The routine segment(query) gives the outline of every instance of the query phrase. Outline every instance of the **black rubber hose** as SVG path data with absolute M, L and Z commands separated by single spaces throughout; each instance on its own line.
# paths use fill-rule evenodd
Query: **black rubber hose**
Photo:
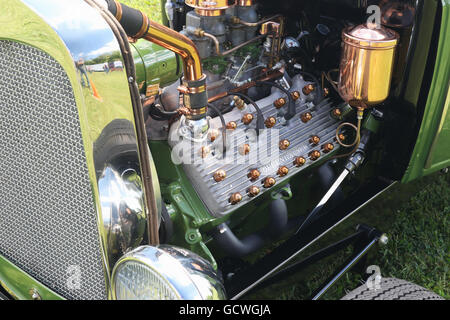
M 173 228 L 173 223 L 168 212 L 166 205 L 164 203 L 162 204 L 161 217 L 160 231 L 159 233 L 160 239 L 160 243 L 168 243 L 170 240 L 173 234 L 174 226 Z
M 148 112 L 151 117 L 155 120 L 160 121 L 164 121 L 169 120 L 173 117 L 179 114 L 178 113 L 177 111 L 166 111 L 162 110 L 159 108 L 154 104 L 149 107 L 149 111 Z
M 222 125 L 222 133 L 223 151 L 222 149 L 223 154 L 223 158 L 225 158 L 226 150 L 226 123 L 224 118 L 223 115 L 220 110 L 213 105 L 212 104 L 208 104 L 208 107 L 212 109 L 217 113 L 220 118 Z
M 288 215 L 286 203 L 283 199 L 278 199 L 272 201 L 269 205 L 269 225 L 262 231 L 249 235 L 242 239 L 239 239 L 228 226 L 224 223 L 218 226 L 213 236 L 214 239 L 221 249 L 227 254 L 234 257 L 243 257 L 256 251 L 262 247 L 270 237 L 276 237 L 281 235 L 285 231 L 288 220 Z
M 108 6 L 108 10 L 113 14 L 120 23 L 128 36 L 134 37 L 139 34 L 143 27 L 145 18 L 141 11 L 128 7 L 128 6 L 113 0 L 106 0 Z M 147 29 L 148 29 L 149 25 L 148 24 Z M 148 30 L 145 30 L 146 33 Z
M 246 100 L 246 102 L 251 104 L 255 109 L 257 113 L 257 120 L 256 124 L 257 134 L 259 134 L 259 130 L 264 128 L 264 116 L 261 110 L 255 101 L 253 100 L 248 96 L 239 92 L 228 92 L 226 96 L 236 96 L 240 97 L 245 100 Z
M 284 117 L 287 121 L 288 120 L 294 117 L 296 113 L 296 109 L 295 102 L 292 98 L 290 92 L 281 86 L 273 82 L 267 81 L 259 81 L 255 83 L 258 85 L 265 85 L 274 87 L 284 92 L 287 96 L 287 98 L 289 102 L 288 106 L 288 110 Z

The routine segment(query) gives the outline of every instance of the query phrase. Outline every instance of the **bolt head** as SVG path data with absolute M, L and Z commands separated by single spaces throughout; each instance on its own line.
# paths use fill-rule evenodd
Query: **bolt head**
M 251 181 L 254 181 L 258 179 L 260 175 L 260 173 L 257 169 L 254 169 L 250 170 L 250 171 L 247 176 L 248 176 L 248 179 L 249 177 Z
M 260 190 L 257 186 L 250 186 L 247 191 L 249 196 L 252 197 L 253 197 L 259 194 Z
M 279 144 L 279 149 L 281 150 L 285 150 L 289 147 L 290 143 L 289 140 L 285 139 L 284 139 L 280 141 Z
M 208 139 L 212 142 L 214 142 L 216 140 L 220 133 L 219 130 L 215 129 L 211 129 L 208 134 Z
M 281 177 L 286 176 L 288 174 L 289 170 L 286 166 L 283 166 L 279 168 L 277 172 L 277 174 Z
M 264 183 L 263 184 L 265 188 L 269 188 L 273 186 L 274 184 L 275 186 L 276 180 L 272 177 L 268 177 L 264 179 Z
M 275 108 L 279 109 L 279 108 L 283 107 L 286 103 L 286 99 L 282 97 L 279 98 L 274 101 L 274 104 Z
M 321 155 L 320 151 L 316 150 L 312 150 L 314 151 L 311 151 L 309 155 L 310 159 L 314 161 L 318 159 Z
M 242 118 L 242 122 L 246 125 L 250 124 L 251 123 L 253 119 L 253 115 L 249 113 L 245 114 Z
M 334 149 L 334 145 L 331 143 L 325 143 L 322 147 L 324 153 L 327 153 L 333 150 Z
M 320 138 L 316 135 L 315 135 L 311 137 L 309 141 L 310 143 L 314 145 L 318 145 L 320 142 Z
M 226 173 L 225 170 L 219 170 L 215 172 L 213 176 L 214 180 L 217 182 L 223 181 L 226 177 Z
M 249 144 L 244 144 L 239 147 L 239 153 L 242 155 L 246 155 L 250 152 L 250 148 Z
M 300 97 L 300 93 L 297 91 L 293 91 L 292 93 L 291 91 L 291 96 L 293 100 L 298 100 Z
M 275 126 L 276 122 L 276 118 L 274 117 L 268 117 L 265 121 L 265 126 L 268 128 L 273 128 L 271 127 Z
M 229 200 L 232 205 L 234 205 L 238 203 L 242 200 L 242 195 L 238 192 L 236 192 L 231 195 Z
M 304 157 L 300 156 L 294 159 L 294 165 L 298 167 L 304 166 L 303 165 L 306 163 L 306 159 Z
M 226 129 L 230 130 L 234 130 L 238 127 L 237 126 L 236 122 L 232 121 L 231 121 L 227 123 L 226 128 Z
M 305 123 L 309 122 L 312 118 L 312 114 L 310 112 L 306 112 L 300 115 L 300 117 L 302 122 Z
M 315 90 L 315 87 L 311 84 L 307 84 L 309 85 L 304 86 L 302 90 L 305 95 L 308 95 Z

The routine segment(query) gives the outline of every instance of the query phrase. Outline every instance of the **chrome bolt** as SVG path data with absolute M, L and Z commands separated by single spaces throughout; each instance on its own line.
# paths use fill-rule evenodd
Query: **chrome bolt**
M 379 241 L 378 239 L 379 244 L 383 245 L 387 245 L 389 239 L 387 235 L 386 234 L 382 234 L 379 239 Z
M 41 300 L 41 297 L 36 289 L 33 288 L 29 290 L 29 294 L 30 294 L 32 300 Z

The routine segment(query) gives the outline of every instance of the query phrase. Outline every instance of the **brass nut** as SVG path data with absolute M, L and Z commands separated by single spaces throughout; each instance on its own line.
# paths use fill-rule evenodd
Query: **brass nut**
M 310 139 L 309 142 L 314 145 L 318 145 L 320 143 L 320 139 L 317 135 L 313 135 Z
M 274 101 L 274 104 L 275 108 L 279 109 L 285 105 L 286 103 L 286 99 L 282 97 L 279 98 Z
M 279 142 L 279 146 L 280 150 L 285 150 L 289 147 L 290 143 L 289 140 L 285 139 L 284 139 Z
M 340 141 L 345 141 L 346 137 L 343 133 L 339 133 L 341 134 L 338 134 L 338 137 Z
M 223 181 L 226 177 L 226 173 L 225 170 L 219 170 L 215 172 L 213 176 L 214 180 L 217 182 Z
M 242 118 L 242 122 L 246 125 L 250 124 L 251 123 L 253 119 L 253 115 L 249 113 L 245 114 Z
M 242 200 L 242 195 L 238 192 L 234 193 L 230 196 L 229 202 L 233 205 L 237 204 L 238 203 Z
M 307 84 L 309 85 L 304 86 L 302 90 L 305 95 L 308 95 L 315 90 L 315 87 L 311 84 Z
M 239 147 L 239 153 L 242 155 L 246 155 L 250 152 L 250 148 L 249 144 L 244 144 Z
M 275 126 L 276 122 L 276 118 L 274 117 L 268 117 L 265 121 L 265 126 L 268 128 L 273 128 L 271 127 Z
M 206 158 L 209 154 L 211 150 L 210 151 L 210 147 L 206 146 L 202 146 L 199 151 L 200 154 L 202 158 Z
M 257 169 L 254 169 L 250 170 L 250 171 L 247 176 L 251 181 L 254 181 L 258 179 L 260 175 L 260 173 Z
M 292 93 L 291 91 L 291 96 L 294 101 L 299 99 L 300 97 L 300 93 L 297 91 L 293 91 Z
M 273 186 L 274 184 L 275 186 L 276 180 L 272 177 L 267 177 L 266 179 L 265 177 L 263 184 L 265 188 L 269 188 Z
M 288 174 L 289 170 L 286 166 L 283 166 L 279 168 L 277 172 L 277 174 L 281 177 L 286 176 Z
M 237 96 L 234 96 L 233 98 L 235 106 L 239 109 L 241 110 L 245 107 L 245 103 L 244 100 Z
M 321 154 L 320 151 L 316 150 L 314 150 L 310 152 L 309 155 L 310 159 L 313 161 L 314 161 L 320 158 Z
M 326 97 L 329 95 L 329 89 L 325 87 L 324 89 L 323 87 L 323 96 Z
M 342 113 L 340 109 L 338 108 L 336 108 L 332 110 L 332 116 L 335 118 L 340 118 L 342 115 Z
M 232 121 L 231 121 L 227 123 L 226 128 L 226 129 L 230 130 L 234 130 L 238 127 L 237 126 L 236 122 Z
M 306 163 L 306 159 L 304 157 L 300 156 L 294 159 L 294 165 L 298 167 L 304 166 L 303 165 Z
M 208 139 L 212 142 L 214 142 L 216 140 L 220 133 L 219 130 L 215 129 L 211 129 L 208 133 Z
M 260 190 L 261 189 L 256 186 L 250 186 L 247 191 L 249 196 L 252 197 L 253 197 L 259 194 Z
M 312 114 L 309 112 L 305 112 L 300 115 L 301 121 L 305 123 L 309 122 L 312 118 Z
M 324 153 L 327 153 L 333 150 L 334 149 L 334 145 L 331 143 L 325 143 L 322 147 Z
M 194 35 L 198 37 L 203 37 L 205 32 L 205 31 L 199 28 L 198 28 L 194 30 Z

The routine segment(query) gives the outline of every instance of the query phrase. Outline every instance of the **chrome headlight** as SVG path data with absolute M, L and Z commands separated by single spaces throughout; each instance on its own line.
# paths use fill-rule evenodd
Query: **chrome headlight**
M 209 262 L 197 255 L 185 249 L 167 245 L 161 245 L 156 247 L 150 246 L 141 246 L 125 255 L 115 265 L 112 276 L 112 298 L 120 300 L 139 300 L 146 299 L 169 300 L 181 299 L 192 300 L 208 300 L 225 299 L 225 291 L 221 281 Z

